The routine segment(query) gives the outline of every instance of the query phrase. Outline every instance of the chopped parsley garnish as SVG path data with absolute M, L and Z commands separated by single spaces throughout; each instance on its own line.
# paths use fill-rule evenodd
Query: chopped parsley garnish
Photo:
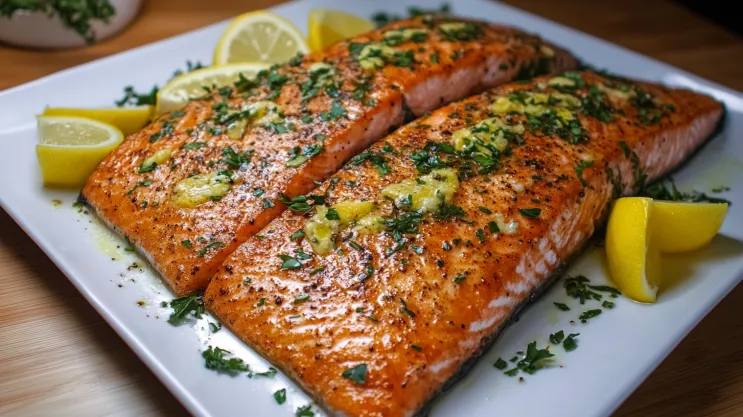
M 456 151 L 452 145 L 447 143 L 429 142 L 423 147 L 423 149 L 410 155 L 410 157 L 415 163 L 416 169 L 423 174 L 427 174 L 436 169 L 446 168 L 452 164 L 449 161 L 441 159 L 441 157 L 437 154 L 442 153 L 448 155 L 455 155 Z
M 409 68 L 413 66 L 413 64 L 418 63 L 415 59 L 414 52 L 413 50 L 407 50 L 405 51 L 395 51 L 393 57 L 393 61 L 394 65 L 398 67 Z
M 301 269 L 303 265 L 300 261 L 295 258 L 285 254 L 278 255 L 282 261 L 282 266 L 281 264 L 280 270 L 292 270 Z
M 420 246 L 416 245 L 411 245 L 410 248 L 413 252 L 419 255 L 423 254 L 424 252 L 424 248 Z
M 603 285 L 594 286 L 589 284 L 590 280 L 581 274 L 573 277 L 568 277 L 563 284 L 568 296 L 579 300 L 581 304 L 584 304 L 586 300 L 592 299 L 597 301 L 601 301 L 603 297 L 598 292 L 609 292 L 613 298 L 621 294 L 621 292 L 615 288 L 609 286 Z
M 529 218 L 534 219 L 538 218 L 541 213 L 542 210 L 539 208 L 527 208 L 523 209 L 519 209 L 519 213 L 523 216 Z
M 240 372 L 249 372 L 250 370 L 247 364 L 245 364 L 243 360 L 239 358 L 226 358 L 224 354 L 230 354 L 231 352 L 219 348 L 219 347 L 213 348 L 209 345 L 209 348 L 201 354 L 204 359 L 206 368 L 209 369 L 228 373 L 234 375 Z
M 488 222 L 488 228 L 491 234 L 492 233 L 499 233 L 500 231 L 499 227 L 496 222 L 492 221 Z
M 455 24 L 450 24 L 453 26 L 447 26 L 439 25 L 438 29 L 445 40 L 454 42 L 461 41 L 469 41 L 477 39 L 480 35 L 480 27 L 472 22 L 459 22 Z
M 290 240 L 294 241 L 303 238 L 305 235 L 304 231 L 301 229 L 300 229 L 296 231 L 290 236 Z
M 183 246 L 187 248 L 191 248 L 192 246 L 192 242 L 190 240 L 186 239 L 184 240 L 182 240 L 181 243 Z
M 197 257 L 201 257 L 200 258 L 204 257 L 208 250 L 214 248 L 220 248 L 225 246 L 223 242 L 216 241 L 208 243 L 204 248 L 203 248 L 198 252 Z
M 643 194 L 658 200 L 697 202 L 720 203 L 732 204 L 729 200 L 721 198 L 712 197 L 702 192 L 696 191 L 694 190 L 690 192 L 680 192 L 677 188 L 673 179 L 668 178 L 659 181 L 645 188 Z M 670 182 L 670 188 L 666 184 L 666 182 Z M 717 192 L 719 191 L 713 190 L 711 192 Z
M 665 114 L 664 109 L 655 103 L 654 98 L 650 93 L 643 91 L 637 90 L 635 95 L 632 98 L 631 102 L 636 109 L 641 123 L 645 125 L 652 125 L 658 123 Z
M 321 153 L 323 149 L 323 145 L 319 144 L 315 144 L 302 147 L 300 152 L 300 147 L 294 147 L 288 154 L 292 157 L 286 162 L 286 166 L 291 167 L 296 167 L 301 165 L 308 160 L 308 159 Z
M 331 207 L 332 208 L 328 208 L 325 217 L 328 220 L 340 220 L 340 216 L 336 209 Z
M 610 122 L 614 119 L 612 113 L 614 109 L 606 104 L 605 95 L 598 86 L 592 84 L 589 88 L 589 94 L 582 99 L 581 110 L 582 113 L 592 117 L 602 122 Z
M 241 153 L 236 152 L 232 147 L 229 146 L 222 149 L 222 161 L 226 163 L 230 168 L 234 169 L 238 169 L 245 165 L 249 164 L 251 158 L 254 152 L 255 151 L 251 149 Z
M 380 152 L 384 154 L 399 154 L 399 152 L 395 150 L 392 146 L 392 145 L 387 142 L 385 142 Z
M 131 195 L 137 188 L 142 187 L 147 187 L 151 185 L 153 181 L 149 180 L 144 180 L 146 181 L 141 181 L 139 182 L 127 192 L 127 195 Z
M 336 120 L 341 117 L 346 117 L 347 113 L 346 109 L 342 105 L 340 100 L 333 100 L 329 113 L 328 113 L 330 120 Z
M 209 327 L 211 332 L 214 333 L 219 332 L 217 331 L 221 330 L 222 325 L 220 323 L 219 325 L 212 322 L 209 322 Z
M 173 133 L 173 124 L 167 121 L 162 124 L 160 130 L 154 134 L 149 137 L 149 143 L 153 143 L 160 139 Z
M 552 344 L 559 344 L 563 341 L 565 336 L 563 331 L 561 330 L 553 334 L 550 334 L 549 339 Z
M 536 341 L 535 341 L 528 344 L 525 357 L 517 363 L 515 368 L 505 372 L 509 376 L 515 376 L 520 370 L 530 375 L 535 373 L 540 369 L 544 367 L 544 361 L 554 356 L 548 349 L 537 349 L 536 345 Z
M 412 343 L 411 348 L 414 350 L 418 352 L 422 352 L 423 348 L 420 346 L 413 344 Z
M 402 238 L 402 235 L 407 234 L 414 234 L 418 233 L 418 225 L 422 219 L 421 213 L 417 212 L 406 212 L 394 218 L 385 220 L 384 224 L 392 233 L 395 240 L 399 242 Z
M 374 272 L 374 268 L 372 264 L 371 263 L 367 263 L 364 267 L 364 272 L 360 273 L 357 277 L 361 281 L 368 279 L 372 276 Z
M 138 173 L 146 173 L 154 171 L 157 166 L 158 166 L 157 162 L 153 161 L 148 165 L 144 165 L 144 160 L 140 165 L 138 171 Z
M 585 323 L 590 319 L 595 317 L 601 314 L 603 310 L 597 309 L 592 309 L 594 310 L 589 310 L 585 311 L 579 316 L 579 320 L 581 320 L 581 322 Z
M 285 403 L 286 401 L 286 396 L 287 392 L 285 388 L 283 388 L 273 393 L 273 396 L 277 404 L 281 405 Z
M 307 301 L 311 297 L 307 294 L 301 294 L 297 296 L 296 296 L 294 300 L 294 303 L 297 304 Z
M 570 309 L 567 305 L 563 303 L 553 302 L 553 303 L 559 310 L 564 311 L 569 311 Z
M 460 273 L 453 278 L 453 281 L 458 284 L 465 280 L 466 276 L 466 274 L 462 273 Z
M 322 195 L 300 195 L 292 198 L 291 200 L 282 194 L 278 198 L 281 203 L 288 206 L 288 209 L 295 212 L 305 214 L 312 210 L 315 205 L 323 205 L 326 197 Z M 310 204 L 311 201 L 314 204 Z
M 433 215 L 435 219 L 442 220 L 447 220 L 455 218 L 464 219 L 466 218 L 466 214 L 462 208 L 456 205 L 452 204 L 442 204 L 439 208 Z
M 360 166 L 364 162 L 368 160 L 371 165 L 375 167 L 380 175 L 384 175 L 390 172 L 391 170 L 387 164 L 386 160 L 382 154 L 377 152 L 371 151 L 367 151 L 353 157 L 349 162 L 350 165 L 355 166 Z
M 448 3 L 444 3 L 437 9 L 424 9 L 417 7 L 410 7 L 407 9 L 409 17 L 423 16 L 429 14 L 448 14 L 452 8 Z M 381 27 L 398 20 L 404 19 L 405 17 L 384 12 L 379 12 L 372 15 L 371 18 L 377 28 Z
M 580 334 L 578 333 L 573 334 L 571 333 L 565 339 L 563 343 L 563 347 L 566 352 L 574 351 L 577 347 L 577 341 L 574 339 Z
M 185 144 L 182 148 L 182 149 L 187 150 L 198 150 L 203 148 L 208 144 L 205 142 L 190 142 L 192 143 Z
M 265 209 L 274 207 L 275 205 L 271 200 L 267 199 L 263 199 L 263 208 Z
M 134 86 L 126 86 L 124 89 L 124 96 L 120 99 L 114 102 L 116 106 L 121 107 L 128 104 L 136 106 L 147 105 L 155 105 L 157 100 L 157 94 L 159 90 L 158 86 L 153 86 L 149 92 L 145 93 L 140 93 L 134 90 Z
M 645 189 L 647 179 L 647 175 L 643 171 L 639 158 L 636 153 L 631 150 L 628 145 L 624 141 L 620 141 L 619 143 L 626 157 L 630 158 L 631 163 L 633 172 L 634 188 L 641 190 Z
M 493 366 L 497 369 L 502 370 L 504 370 L 508 365 L 506 361 L 499 357 L 495 362 Z
M 351 368 L 344 370 L 341 374 L 341 376 L 348 379 L 357 384 L 364 384 L 366 380 L 367 374 L 367 363 L 362 363 Z
M 578 118 L 567 121 L 558 116 L 556 112 L 551 109 L 537 115 L 527 115 L 527 125 L 529 130 L 536 133 L 541 131 L 544 135 L 551 136 L 556 136 L 561 138 L 572 144 L 576 144 L 587 140 L 587 137 Z
M 477 229 L 475 233 L 475 234 L 481 244 L 482 243 L 486 240 L 486 235 L 483 229 Z
M 416 317 L 416 313 L 415 313 L 408 308 L 407 304 L 403 299 L 399 299 L 399 300 L 401 304 L 401 309 L 402 313 L 411 317 L 411 318 L 415 318 Z
M 581 161 L 576 165 L 575 170 L 577 176 L 581 183 L 584 187 L 588 185 L 586 181 L 583 177 L 583 173 L 584 169 L 593 166 L 594 162 L 593 160 L 589 161 L 583 161 L 585 160 Z
M 281 122 L 272 122 L 268 124 L 267 128 L 271 131 L 275 133 L 282 134 L 296 131 L 296 127 L 294 124 L 287 122 L 283 121 Z
M 190 295 L 181 297 L 174 299 L 170 302 L 170 306 L 173 310 L 169 317 L 168 322 L 171 324 L 176 325 L 182 322 L 190 315 L 199 320 L 205 312 L 205 309 L 202 297 L 202 292 Z
M 602 307 L 609 309 L 613 309 L 616 303 L 606 300 L 602 303 Z
M 314 417 L 315 415 L 314 411 L 312 409 L 312 404 L 309 404 L 298 408 L 295 412 L 295 417 Z

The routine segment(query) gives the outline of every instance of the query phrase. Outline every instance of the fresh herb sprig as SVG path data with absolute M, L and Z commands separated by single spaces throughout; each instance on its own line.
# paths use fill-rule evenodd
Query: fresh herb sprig
M 694 190 L 690 192 L 683 192 L 679 191 L 673 179 L 669 177 L 656 182 L 651 185 L 646 187 L 643 191 L 643 195 L 659 200 L 675 201 L 696 202 L 721 203 L 730 204 L 732 203 L 728 200 L 723 198 L 713 197 L 705 193 Z
M 204 301 L 203 303 L 202 293 L 196 293 L 194 294 L 177 298 L 171 301 L 169 305 L 173 310 L 168 320 L 169 323 L 175 325 L 182 323 L 190 316 L 199 320 L 205 312 Z
M 156 85 L 148 92 L 139 92 L 135 90 L 133 86 L 126 86 L 124 89 L 124 96 L 114 102 L 116 106 L 121 107 L 127 105 L 139 106 L 142 105 L 155 105 L 157 100 L 157 94 L 160 88 Z M 189 60 L 186 63 L 186 70 L 177 69 L 170 79 L 174 78 L 185 73 L 191 72 L 205 67 L 200 61 L 193 62 Z M 60 2 L 64 2 L 66 0 L 59 0 Z M 0 8 L 3 7 L 0 3 Z

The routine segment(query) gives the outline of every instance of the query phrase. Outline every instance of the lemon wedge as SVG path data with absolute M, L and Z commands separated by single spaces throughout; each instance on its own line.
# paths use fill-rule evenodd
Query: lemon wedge
M 339 41 L 373 30 L 375 25 L 372 22 L 349 13 L 328 9 L 317 8 L 310 11 L 308 18 L 308 42 L 310 50 L 315 51 L 319 51 Z
M 298 53 L 307 53 L 309 49 L 303 35 L 297 27 L 288 20 L 276 14 L 266 11 L 255 11 L 238 16 L 232 21 L 220 38 L 214 53 L 213 65 L 220 65 L 232 63 L 249 62 L 283 63 L 287 61 Z
M 660 254 L 651 242 L 652 237 L 650 225 L 653 215 L 653 202 L 652 198 L 636 197 L 618 199 L 615 204 L 610 216 L 607 228 L 605 246 L 610 274 L 624 295 L 631 299 L 642 302 L 655 302 L 657 294 L 660 260 Z
M 153 106 L 145 105 L 144 106 L 105 108 L 55 108 L 49 107 L 44 110 L 42 116 L 82 117 L 92 119 L 115 126 L 125 135 L 129 135 L 138 131 L 148 123 L 152 114 Z
M 654 215 L 652 226 L 653 242 L 661 253 L 677 253 L 695 250 L 705 246 L 711 241 L 721 228 L 727 212 L 728 204 L 708 203 L 692 203 L 661 201 L 655 201 L 653 205 Z
M 267 69 L 270 65 L 259 62 L 247 62 L 245 63 L 215 66 L 197 70 L 189 73 L 185 73 L 173 79 L 158 91 L 157 98 L 156 112 L 160 114 L 177 110 L 183 107 L 189 100 L 206 94 L 205 87 L 232 85 L 238 78 L 241 73 L 245 78 L 252 78 L 261 70 Z
M 45 185 L 53 187 L 78 187 L 82 185 L 101 161 L 122 142 L 124 136 L 120 130 L 112 125 L 87 118 L 79 117 L 67 117 L 37 116 L 37 123 L 38 143 L 36 147 L 37 156 Z
M 727 209 L 727 204 L 688 203 L 684 202 L 658 201 L 644 197 L 619 198 L 615 203 L 608 222 L 605 245 L 609 271 L 612 278 L 625 296 L 636 301 L 652 303 L 656 301 L 658 288 L 662 278 L 660 268 L 660 253 L 675 253 L 697 249 L 709 243 L 717 233 L 722 225 Z

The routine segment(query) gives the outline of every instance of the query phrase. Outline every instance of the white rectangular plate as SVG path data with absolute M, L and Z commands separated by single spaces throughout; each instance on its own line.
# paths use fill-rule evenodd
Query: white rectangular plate
M 734 189 L 722 195 L 734 202 L 720 234 L 706 250 L 667 260 L 668 271 L 683 275 L 673 287 L 664 292 L 656 306 L 641 305 L 619 298 L 616 307 L 585 324 L 572 324 L 582 309 L 597 308 L 598 304 L 582 306 L 567 298 L 560 282 L 523 313 L 520 320 L 505 332 L 452 392 L 440 397 L 432 410 L 432 416 L 605 416 L 611 413 L 675 346 L 740 280 L 743 273 L 743 191 L 743 95 L 659 62 L 510 7 L 482 0 L 458 0 L 454 6 L 455 14 L 500 22 L 522 28 L 568 48 L 588 63 L 624 75 L 695 89 L 712 95 L 725 103 L 729 112 L 724 131 L 715 138 L 675 177 L 681 189 L 706 191 L 726 184 Z M 310 399 L 285 377 L 265 378 L 232 377 L 205 370 L 200 352 L 211 344 L 231 351 L 262 372 L 270 365 L 226 330 L 211 334 L 206 318 L 176 327 L 165 323 L 170 310 L 159 305 L 173 297 L 149 268 L 129 266 L 145 264 L 127 251 L 94 218 L 71 207 L 77 193 L 43 189 L 35 155 L 35 116 L 46 106 L 110 106 L 127 84 L 144 90 L 164 81 L 188 59 L 209 63 L 213 47 L 227 23 L 225 22 L 68 70 L 0 93 L 0 203 L 173 393 L 196 415 L 211 416 L 251 415 L 290 416 Z M 550 333 L 580 333 L 578 350 L 556 356 L 556 365 L 520 382 L 491 367 L 497 357 L 509 358 L 533 340 L 544 346 Z M 308 11 L 314 7 L 331 7 L 366 16 L 381 10 L 405 14 L 405 7 L 425 2 L 407 0 L 363 1 L 306 0 L 274 8 L 305 30 Z M 605 282 L 600 249 L 589 250 L 572 267 L 570 273 L 586 275 L 597 283 Z M 271 393 L 287 387 L 289 400 L 282 406 L 277 405 Z M 560 313 L 552 304 L 556 301 L 568 303 L 573 310 Z M 64 204 L 54 209 L 52 199 L 62 200 Z M 580 401 L 566 401 L 581 392 Z

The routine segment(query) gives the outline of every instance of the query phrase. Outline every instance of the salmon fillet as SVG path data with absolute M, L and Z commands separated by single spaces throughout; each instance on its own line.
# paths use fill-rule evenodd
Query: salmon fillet
M 297 203 L 231 255 L 211 281 L 204 295 L 206 307 L 247 344 L 287 373 L 333 416 L 415 416 L 483 352 L 514 315 L 578 251 L 605 219 L 611 199 L 630 194 L 678 165 L 710 136 L 723 114 L 723 106 L 706 95 L 589 72 L 569 72 L 557 77 L 540 77 L 527 84 L 510 84 L 446 106 L 401 128 L 354 159 L 310 195 L 311 208 Z
M 82 190 L 82 197 L 110 227 L 129 239 L 131 244 L 149 260 L 178 296 L 202 289 L 226 256 L 286 209 L 279 197 L 302 195 L 340 168 L 343 163 L 411 117 L 420 115 L 453 100 L 519 78 L 573 68 L 577 62 L 563 50 L 517 30 L 481 22 L 428 15 L 396 23 L 336 45 L 323 52 L 296 59 L 258 75 L 258 79 L 237 81 L 234 88 L 220 88 L 188 104 L 183 110 L 161 116 L 144 130 L 131 136 L 99 165 Z

